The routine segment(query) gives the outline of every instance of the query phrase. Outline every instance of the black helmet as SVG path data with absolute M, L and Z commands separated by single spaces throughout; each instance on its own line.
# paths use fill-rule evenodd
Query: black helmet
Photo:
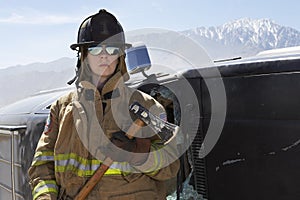
M 105 43 L 114 44 L 119 46 L 124 49 L 130 46 L 129 44 L 125 44 L 125 38 L 122 26 L 120 24 L 115 17 L 104 9 L 101 9 L 98 13 L 90 16 L 85 19 L 81 24 L 79 28 L 78 34 L 77 43 L 70 46 L 72 50 L 80 50 L 77 48 L 82 48 L 82 47 L 86 48 L 93 45 L 97 45 L 100 43 Z
M 119 69 L 127 81 L 129 77 L 127 74 L 127 71 L 125 61 L 125 48 L 131 47 L 131 44 L 125 44 L 125 38 L 122 26 L 120 24 L 115 17 L 104 9 L 101 9 L 98 13 L 90 16 L 85 19 L 81 24 L 78 31 L 77 43 L 70 45 L 70 49 L 78 51 L 78 57 L 76 68 L 76 74 L 74 78 L 67 83 L 70 85 L 79 78 L 80 74 L 81 74 L 80 70 L 81 66 L 81 56 L 79 55 L 79 51 L 81 51 L 91 46 L 95 46 L 100 44 L 113 44 L 119 47 L 123 50 L 120 59 L 120 63 Z

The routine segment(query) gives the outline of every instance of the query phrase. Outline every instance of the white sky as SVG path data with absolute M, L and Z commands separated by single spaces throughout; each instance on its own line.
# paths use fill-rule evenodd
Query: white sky
M 178 31 L 199 27 L 219 26 L 227 22 L 246 17 L 255 19 L 266 18 L 274 20 L 278 24 L 291 27 L 300 30 L 300 1 L 296 0 L 215 0 L 155 0 L 151 1 L 131 0 L 108 0 L 104 1 L 96 0 L 88 0 L 84 1 L 80 0 L 53 0 L 49 1 L 37 0 L 28 0 L 24 1 L 16 0 L 0 0 L 0 30 L 2 47 L 0 57 L 0 68 L 8 67 L 19 64 L 27 64 L 35 62 L 47 62 L 58 59 L 62 57 L 76 57 L 76 53 L 69 49 L 69 44 L 76 42 L 78 28 L 82 20 L 88 16 L 97 12 L 103 7 L 117 16 L 125 31 L 131 31 L 136 29 L 151 28 L 160 28 Z

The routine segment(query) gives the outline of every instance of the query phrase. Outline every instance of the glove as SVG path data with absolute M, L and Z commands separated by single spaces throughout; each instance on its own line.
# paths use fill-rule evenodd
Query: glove
M 125 134 L 125 132 L 121 131 L 112 134 L 112 136 L 110 140 L 111 142 L 108 146 L 106 153 L 106 155 L 110 157 L 112 160 L 120 162 L 127 162 L 133 165 L 137 166 L 141 165 L 147 160 L 151 145 L 151 140 L 146 138 L 137 138 L 129 139 Z

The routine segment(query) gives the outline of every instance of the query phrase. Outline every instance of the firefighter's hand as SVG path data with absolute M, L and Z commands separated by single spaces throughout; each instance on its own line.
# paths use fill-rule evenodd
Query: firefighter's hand
M 142 164 L 147 160 L 148 154 L 150 151 L 151 144 L 151 140 L 146 138 L 136 138 L 130 139 L 126 136 L 124 132 L 120 131 L 112 134 L 111 141 L 111 142 L 113 142 L 108 145 L 108 151 L 106 151 L 106 155 L 110 157 L 112 160 L 120 162 L 128 162 L 133 165 L 137 166 Z

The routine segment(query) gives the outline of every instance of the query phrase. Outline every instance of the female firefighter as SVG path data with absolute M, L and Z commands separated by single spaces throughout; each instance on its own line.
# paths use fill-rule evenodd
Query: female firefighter
M 112 199 L 166 199 L 165 181 L 176 176 L 179 166 L 177 159 L 176 149 L 171 142 L 166 147 L 159 144 L 156 136 L 150 128 L 144 127 L 135 133 L 133 139 L 127 138 L 126 132 L 133 123 L 135 117 L 127 109 L 132 102 L 137 102 L 158 116 L 165 116 L 164 109 L 155 99 L 140 91 L 131 89 L 123 83 L 129 79 L 125 62 L 125 48 L 131 45 L 125 43 L 124 33 L 120 24 L 112 14 L 102 9 L 97 13 L 85 19 L 79 27 L 77 43 L 71 45 L 71 49 L 78 51 L 78 59 L 76 77 L 71 81 L 76 83 L 76 89 L 68 94 L 60 98 L 52 104 L 46 125 L 38 144 L 29 172 L 30 183 L 34 200 L 45 199 L 74 199 L 104 160 L 106 157 L 110 157 L 113 162 L 102 178 L 88 195 L 86 199 Z

